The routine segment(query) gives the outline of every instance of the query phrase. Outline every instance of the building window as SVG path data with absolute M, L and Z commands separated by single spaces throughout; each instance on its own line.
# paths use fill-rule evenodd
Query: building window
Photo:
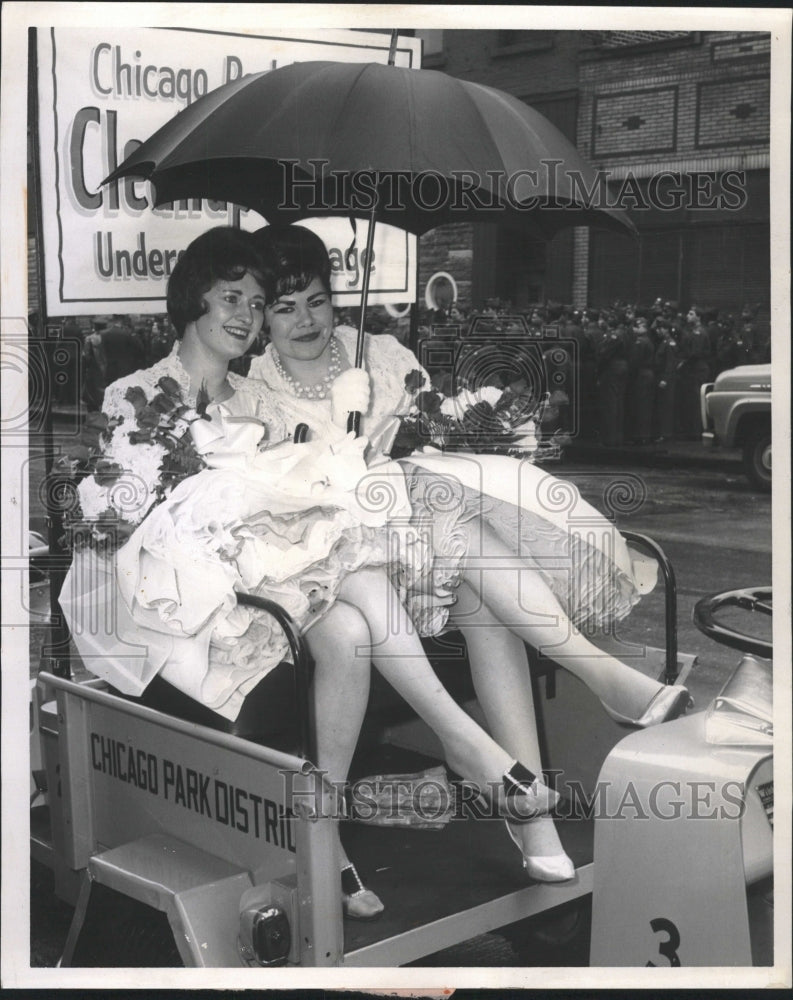
M 429 29 L 427 30 L 415 30 L 415 37 L 421 39 L 423 43 L 423 65 L 436 65 L 443 60 L 444 54 L 444 31 L 436 29 Z
M 495 55 L 501 55 L 539 51 L 546 51 L 554 47 L 555 30 L 498 30 L 497 34 Z
M 701 39 L 701 32 L 671 31 L 588 31 L 583 33 L 596 49 L 620 49 L 640 47 L 652 47 L 685 44 L 697 44 Z
M 577 140 L 577 103 L 575 94 L 566 93 L 564 94 L 542 94 L 535 96 L 521 96 L 521 100 L 548 119 L 568 139 L 575 145 Z

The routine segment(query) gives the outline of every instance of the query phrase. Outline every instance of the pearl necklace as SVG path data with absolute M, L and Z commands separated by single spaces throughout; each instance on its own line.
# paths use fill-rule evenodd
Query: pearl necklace
M 286 383 L 293 395 L 300 398 L 317 399 L 325 399 L 328 395 L 332 384 L 341 371 L 341 359 L 338 345 L 335 337 L 331 336 L 329 343 L 330 353 L 330 360 L 327 375 L 317 383 L 310 385 L 305 385 L 294 378 L 285 371 L 277 351 L 273 346 L 272 357 L 275 368 L 281 379 Z

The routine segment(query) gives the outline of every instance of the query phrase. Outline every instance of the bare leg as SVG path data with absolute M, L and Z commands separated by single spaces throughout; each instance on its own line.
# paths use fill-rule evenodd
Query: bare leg
M 373 642 L 372 660 L 379 671 L 431 727 L 442 743 L 447 761 L 452 769 L 484 789 L 500 781 L 516 758 L 502 748 L 457 705 L 438 679 L 427 659 L 420 641 L 386 574 L 382 570 L 366 569 L 346 577 L 340 592 L 341 597 L 361 610 L 368 621 Z M 551 796 L 546 805 L 552 805 L 555 797 Z
M 664 686 L 657 681 L 647 677 L 594 646 L 572 624 L 553 593 L 537 571 L 516 563 L 515 555 L 487 525 L 478 525 L 475 536 L 471 530 L 471 546 L 480 546 L 487 557 L 488 567 L 482 570 L 470 567 L 466 569 L 465 580 L 482 598 L 496 618 L 516 636 L 541 650 L 580 679 L 610 707 L 629 717 L 635 718 L 641 715 L 651 700 Z
M 346 782 L 368 701 L 371 670 L 370 646 L 371 640 L 368 626 L 363 616 L 357 609 L 342 601 L 337 601 L 325 616 L 306 632 L 306 641 L 315 663 L 312 695 L 317 747 L 317 764 L 334 784 Z M 383 904 L 371 890 L 363 890 L 352 899 L 344 898 L 346 915 L 368 920 L 382 912 Z M 340 872 L 351 864 L 337 834 Z
M 468 585 L 464 583 L 458 588 L 458 600 L 454 610 L 454 620 L 465 638 L 474 687 L 492 735 L 501 746 L 535 773 L 540 774 L 542 767 L 528 660 L 523 640 L 504 628 L 488 608 Z M 535 857 L 549 857 L 563 855 L 564 851 L 551 817 L 539 817 L 527 823 L 510 825 L 513 837 L 518 839 L 523 853 Z
M 475 692 L 486 717 L 490 733 L 498 744 L 537 774 L 542 769 L 528 661 L 523 640 L 504 627 L 470 587 L 464 583 L 457 589 L 458 601 L 454 608 L 453 620 L 465 638 Z
M 313 706 L 316 730 L 318 765 L 327 772 L 330 780 L 336 782 L 346 781 L 368 702 L 371 668 L 369 628 L 363 616 L 357 609 L 342 601 L 337 601 L 326 615 L 306 632 L 306 640 L 315 663 L 313 687 Z

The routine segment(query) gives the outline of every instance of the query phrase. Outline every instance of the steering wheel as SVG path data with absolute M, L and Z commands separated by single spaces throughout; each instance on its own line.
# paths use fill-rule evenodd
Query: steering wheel
M 768 616 L 772 616 L 772 590 L 769 586 L 725 592 L 703 598 L 695 605 L 693 612 L 693 622 L 702 633 L 723 645 L 768 659 L 772 658 L 773 652 L 772 643 L 732 629 L 716 621 L 716 614 L 728 607 L 738 607 L 751 612 L 759 612 Z

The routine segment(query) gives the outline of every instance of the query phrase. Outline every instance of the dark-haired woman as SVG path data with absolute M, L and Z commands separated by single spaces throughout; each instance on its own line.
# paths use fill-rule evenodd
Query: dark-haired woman
M 582 500 L 572 485 L 560 482 L 533 464 L 490 455 L 439 455 L 414 454 L 402 462 L 411 488 L 414 518 L 434 534 L 433 543 L 447 566 L 458 563 L 452 587 L 464 580 L 508 627 L 536 647 L 553 647 L 555 657 L 589 685 L 616 716 L 642 724 L 648 710 L 653 720 L 660 705 L 679 712 L 689 697 L 682 687 L 671 690 L 595 649 L 577 630 L 577 625 L 625 617 L 648 584 L 646 560 L 629 548 L 610 523 Z M 262 396 L 278 403 L 271 434 L 287 438 L 297 423 L 306 423 L 317 438 L 338 438 L 346 410 L 362 411 L 362 432 L 373 442 L 381 442 L 383 423 L 393 419 L 405 397 L 405 376 L 412 371 L 429 381 L 415 356 L 390 336 L 367 337 L 364 350 L 365 370 L 353 369 L 355 330 L 333 326 L 329 259 L 323 243 L 300 225 L 260 229 L 256 236 L 275 279 L 275 291 L 265 310 L 265 328 L 270 341 L 263 356 L 252 361 L 249 377 L 262 383 Z M 434 488 L 445 494 L 451 491 L 444 529 L 430 507 Z M 481 573 L 465 555 L 501 562 Z M 433 626 L 449 615 L 441 608 Z M 455 541 L 447 545 L 444 531 Z
M 104 523 L 125 534 L 140 525 L 174 489 L 174 480 L 164 476 L 164 465 L 169 456 L 167 447 L 150 431 L 157 412 L 151 404 L 165 400 L 162 385 L 171 385 L 186 411 L 174 427 L 173 436 L 189 442 L 188 421 L 196 418 L 197 395 L 202 389 L 208 401 L 207 416 L 256 418 L 261 402 L 244 388 L 245 380 L 228 372 L 229 361 L 245 351 L 261 329 L 265 297 L 264 274 L 249 235 L 223 226 L 201 235 L 189 246 L 175 266 L 168 288 L 168 310 L 178 338 L 167 357 L 106 387 L 102 409 L 107 422 L 102 441 L 105 474 L 85 477 L 78 486 L 79 509 L 73 512 L 72 521 L 94 528 L 85 534 L 90 544 L 78 549 L 61 598 L 67 616 L 73 616 L 72 632 L 88 668 L 106 678 L 125 693 L 139 694 L 172 656 L 173 639 L 167 629 L 153 628 L 146 631 L 147 654 L 139 654 L 141 623 L 132 621 L 115 585 L 115 563 L 100 557 L 92 539 L 101 535 L 96 527 Z M 94 573 L 93 603 L 101 604 L 102 596 L 113 602 L 119 616 L 114 647 L 107 636 L 81 627 L 81 592 L 91 579 L 89 571 Z M 195 469 L 203 464 L 191 447 Z M 118 470 L 115 478 L 107 475 L 107 468 Z
M 454 622 L 465 633 L 476 689 L 491 731 L 500 744 L 538 773 L 540 762 L 524 641 L 544 650 L 593 689 L 613 716 L 626 724 L 645 726 L 673 718 L 688 707 L 688 692 L 680 686 L 666 687 L 595 648 L 578 629 L 584 622 L 613 620 L 627 614 L 643 588 L 639 566 L 612 525 L 579 498 L 575 490 L 532 465 L 496 456 L 451 456 L 414 455 L 401 463 L 411 500 L 411 522 L 420 535 L 430 539 L 433 560 L 423 578 L 410 580 L 402 589 L 403 600 L 419 633 L 436 634 L 447 624 L 452 596 Z M 329 258 L 321 240 L 303 227 L 268 227 L 256 234 L 266 261 L 275 274 L 275 291 L 266 308 L 267 350 L 251 364 L 249 377 L 260 382 L 262 397 L 276 408 L 270 428 L 273 437 L 289 439 L 297 423 L 307 423 L 316 440 L 342 441 L 348 411 L 360 410 L 372 453 L 388 449 L 386 427 L 403 410 L 406 376 L 417 371 L 427 379 L 414 355 L 389 336 L 367 337 L 364 352 L 366 371 L 354 369 L 355 330 L 333 326 Z M 549 817 L 541 817 L 528 824 L 507 826 L 523 855 L 525 866 L 533 877 L 553 881 L 572 877 L 573 869 Z

